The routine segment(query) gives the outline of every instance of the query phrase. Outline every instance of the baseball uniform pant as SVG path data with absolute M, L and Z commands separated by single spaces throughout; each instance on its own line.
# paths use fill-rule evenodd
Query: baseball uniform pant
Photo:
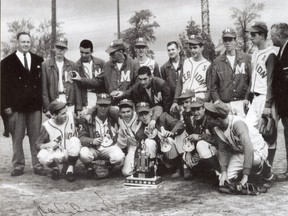
M 237 153 L 239 154 L 235 154 L 231 155 L 227 170 L 227 173 L 228 179 L 232 179 L 237 178 L 238 174 L 243 170 L 244 158 L 244 154 Z M 268 147 L 266 143 L 263 148 L 259 149 L 254 149 L 254 153 L 253 164 L 252 166 L 258 166 L 263 163 L 266 159 L 268 155 Z
M 226 103 L 230 108 L 230 110 L 231 114 L 243 117 L 247 116 L 246 115 L 244 111 L 243 101 L 245 100 L 240 100 L 238 101 L 231 101 L 230 103 Z
M 48 166 L 48 165 L 53 163 L 54 162 L 57 164 L 66 163 L 68 159 L 69 156 L 74 157 L 78 157 L 80 152 L 81 146 L 80 140 L 76 137 L 73 137 L 68 140 L 66 140 L 66 149 L 57 148 L 56 150 L 51 149 L 53 148 L 44 149 L 40 150 L 40 151 L 37 156 L 41 164 Z
M 107 147 L 103 147 L 101 146 L 97 149 L 92 148 L 88 147 L 82 147 L 80 151 L 80 159 L 84 164 L 93 162 L 95 160 L 109 160 L 111 164 L 120 166 L 123 164 L 125 155 L 124 154 L 120 148 L 116 145 L 114 145 Z
M 10 132 L 12 136 L 13 148 L 13 155 L 12 162 L 15 169 L 23 170 L 25 166 L 25 160 L 23 148 L 23 141 L 25 134 L 27 128 L 27 134 L 29 138 L 30 149 L 32 161 L 33 169 L 42 169 L 43 167 L 39 162 L 37 158 L 37 151 L 35 143 L 39 135 L 42 119 L 42 115 L 41 111 L 32 111 L 30 112 L 13 112 L 11 116 L 9 116 L 9 126 Z

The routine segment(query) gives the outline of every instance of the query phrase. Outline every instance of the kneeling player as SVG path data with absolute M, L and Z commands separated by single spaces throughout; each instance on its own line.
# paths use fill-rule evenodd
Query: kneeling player
M 74 171 L 74 167 L 78 158 L 81 146 L 80 141 L 76 136 L 77 132 L 75 126 L 75 120 L 72 112 L 68 111 L 65 103 L 54 101 L 49 105 L 49 110 L 52 116 L 52 118 L 43 123 L 40 133 L 40 135 L 36 142 L 37 148 L 40 150 L 37 156 L 41 164 L 46 165 L 52 169 L 51 178 L 54 180 L 59 180 L 60 174 L 58 164 L 63 164 L 68 166 L 66 172 L 66 177 L 67 181 L 71 182 L 75 181 Z

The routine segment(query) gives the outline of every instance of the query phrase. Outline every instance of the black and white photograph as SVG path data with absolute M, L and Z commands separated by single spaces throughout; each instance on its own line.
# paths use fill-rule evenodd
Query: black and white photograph
M 1 55 L 0 78 L 0 215 L 7 216 L 162 216 L 213 216 L 258 215 L 280 216 L 288 214 L 288 22 L 287 15 L 288 1 L 252 0 L 69 0 L 1 0 Z

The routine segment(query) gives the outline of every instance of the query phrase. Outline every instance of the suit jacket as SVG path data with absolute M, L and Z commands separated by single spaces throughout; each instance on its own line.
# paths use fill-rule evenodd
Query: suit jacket
M 43 100 L 44 112 L 47 112 L 50 104 L 51 102 L 59 97 L 58 84 L 59 78 L 59 74 L 58 69 L 56 63 L 54 59 L 49 59 L 42 63 L 42 96 Z M 70 81 L 63 81 L 66 96 L 67 104 L 68 105 L 75 105 L 77 111 L 81 111 L 83 107 L 82 106 L 82 100 L 81 93 L 79 87 L 77 83 L 73 81 L 69 82 Z M 65 58 L 64 60 L 63 69 L 63 75 L 66 71 L 69 72 L 73 70 L 76 70 L 76 64 L 73 62 Z M 63 80 L 65 80 L 65 76 L 63 76 Z
M 280 117 L 288 117 L 288 105 L 287 107 L 288 101 L 288 44 L 286 44 L 281 59 L 280 58 L 280 49 L 279 51 L 275 65 L 275 68 L 273 74 L 273 85 L 272 83 L 274 97 L 275 99 L 276 107 L 278 107 L 278 110 Z
M 43 58 L 34 54 L 30 52 L 31 56 L 31 66 L 30 71 L 27 71 L 17 56 L 16 51 L 1 61 L 1 105 L 3 109 L 11 107 L 13 111 L 17 111 L 21 112 L 41 110 L 42 109 L 41 86 L 41 63 L 43 62 Z

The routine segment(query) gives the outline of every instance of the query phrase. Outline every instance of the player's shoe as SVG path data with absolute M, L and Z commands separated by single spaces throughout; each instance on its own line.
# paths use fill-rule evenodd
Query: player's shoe
M 186 168 L 184 168 L 183 172 L 184 176 L 184 180 L 192 180 L 194 176 L 193 175 L 190 169 Z
M 183 171 L 182 173 L 180 168 L 177 168 L 175 172 L 175 173 L 172 174 L 171 177 L 172 178 L 174 179 L 179 178 L 183 176 Z
M 56 169 L 52 169 L 51 175 L 51 179 L 55 181 L 59 180 L 60 178 L 60 173 L 58 168 Z
M 66 175 L 66 180 L 69 182 L 74 182 L 76 179 L 75 174 L 72 172 L 67 172 Z
M 95 175 L 95 170 L 93 168 L 89 168 L 87 169 L 86 178 L 89 179 L 93 179 Z

